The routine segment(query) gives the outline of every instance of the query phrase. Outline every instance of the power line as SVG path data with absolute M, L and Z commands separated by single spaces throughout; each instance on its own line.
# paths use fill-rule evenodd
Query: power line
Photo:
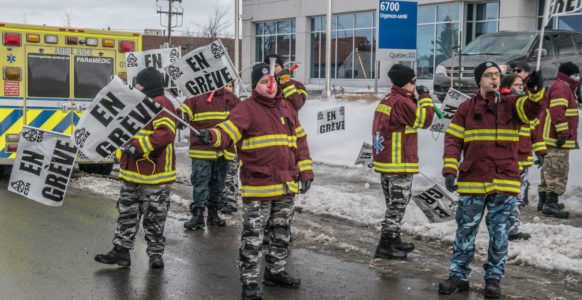
M 183 23 L 183 9 L 181 5 L 182 0 L 161 0 L 163 1 L 168 1 L 168 11 L 163 11 L 159 3 L 157 12 L 160 16 L 160 25 L 167 28 L 168 32 L 168 45 L 171 46 L 171 36 L 172 28 L 181 27 Z M 167 26 L 164 26 L 162 22 L 162 15 L 164 14 L 168 15 Z M 172 22 L 172 16 L 177 16 L 175 19 L 175 23 Z M 174 2 L 180 3 L 180 5 L 174 6 L 173 5 Z M 157 4 L 160 0 L 156 0 Z

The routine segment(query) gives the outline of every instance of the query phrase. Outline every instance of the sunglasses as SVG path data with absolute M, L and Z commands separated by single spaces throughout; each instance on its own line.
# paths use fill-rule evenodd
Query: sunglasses
M 416 84 L 416 79 L 412 79 L 410 82 L 410 83 L 415 84 Z
M 521 69 L 513 69 L 512 73 L 521 73 L 525 71 Z

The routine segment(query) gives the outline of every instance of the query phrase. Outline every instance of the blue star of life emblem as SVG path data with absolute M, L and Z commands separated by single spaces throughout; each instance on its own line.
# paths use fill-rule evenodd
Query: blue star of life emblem
M 14 63 L 16 59 L 16 58 L 13 54 L 9 54 L 7 57 L 7 61 L 10 63 Z
M 376 150 L 376 154 L 383 150 L 384 146 L 383 148 L 382 142 L 384 141 L 384 139 L 381 135 L 380 137 L 380 132 L 376 132 L 375 136 L 373 136 L 373 146 Z

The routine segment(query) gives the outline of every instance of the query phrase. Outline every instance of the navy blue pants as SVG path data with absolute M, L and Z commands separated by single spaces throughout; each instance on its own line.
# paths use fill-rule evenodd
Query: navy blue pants
M 196 159 L 192 158 L 192 167 L 191 182 L 193 186 L 193 201 L 190 207 L 190 211 L 193 212 L 194 208 L 199 207 L 205 209 L 206 206 L 221 209 L 222 205 L 221 195 L 224 187 L 225 178 L 229 167 L 229 161 L 222 158 L 215 160 L 208 160 Z

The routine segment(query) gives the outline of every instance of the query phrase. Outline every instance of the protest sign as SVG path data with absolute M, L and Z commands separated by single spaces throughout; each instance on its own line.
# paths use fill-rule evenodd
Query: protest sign
M 70 136 L 59 133 L 31 127 L 24 125 L 20 135 L 17 153 L 15 158 L 9 183 L 8 190 L 43 204 L 51 206 L 61 206 L 63 201 L 70 178 L 76 159 L 78 149 L 70 139 Z
M 126 65 L 128 84 L 133 87 L 135 78 L 141 70 L 150 67 L 156 68 L 164 76 L 164 88 L 174 88 L 175 86 L 164 69 L 163 67 L 175 62 L 180 58 L 181 54 L 180 47 L 173 48 L 155 49 L 139 52 L 129 52 L 125 53 L 126 59 Z
M 318 112 L 317 117 L 317 123 L 318 129 L 317 133 L 320 134 L 336 131 L 345 130 L 345 110 L 344 105 L 340 107 L 332 108 L 333 109 Z
M 372 145 L 366 142 L 363 142 L 363 144 L 358 155 L 355 165 L 361 164 L 366 167 L 371 168 L 369 169 L 373 168 L 373 152 Z
M 458 204 L 458 199 L 455 198 L 441 186 L 435 183 L 431 188 L 419 194 L 412 197 L 414 201 L 426 216 L 430 223 L 439 223 L 454 220 L 455 214 Z
M 448 126 L 452 120 L 454 114 L 458 108 L 461 103 L 470 98 L 471 97 L 458 91 L 452 88 L 451 87 L 448 91 L 440 109 L 444 114 L 443 118 L 434 120 L 429 130 L 435 132 L 445 133 Z

